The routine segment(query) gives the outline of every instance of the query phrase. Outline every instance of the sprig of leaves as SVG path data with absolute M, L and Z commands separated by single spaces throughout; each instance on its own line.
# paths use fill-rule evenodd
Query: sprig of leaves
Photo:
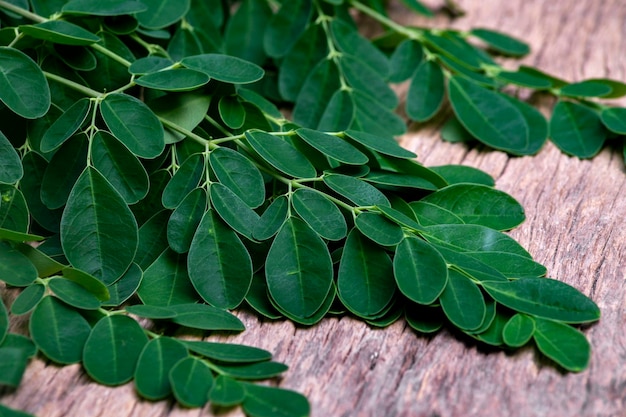
M 0 280 L 21 290 L 8 310 L 13 315 L 29 315 L 29 338 L 8 332 L 9 312 L 0 302 L 0 383 L 17 387 L 29 359 L 39 352 L 58 364 L 80 363 L 95 381 L 113 386 L 134 380 L 139 394 L 151 400 L 173 395 L 184 406 L 241 405 L 250 416 L 308 415 L 307 399 L 292 391 L 253 384 L 255 380 L 272 378 L 287 370 L 285 365 L 271 361 L 271 353 L 253 347 L 175 338 L 173 330 L 180 326 L 211 332 L 239 332 L 245 327 L 230 311 L 245 303 L 270 320 L 283 317 L 310 326 L 329 314 L 349 313 L 383 328 L 404 316 L 416 331 L 430 333 L 447 324 L 484 343 L 515 348 L 534 340 L 538 349 L 568 371 L 582 371 L 589 362 L 590 345 L 575 325 L 595 321 L 601 316 L 596 304 L 567 284 L 545 277 L 546 269 L 505 232 L 524 221 L 524 209 L 510 196 L 493 188 L 493 179 L 482 171 L 460 166 L 425 167 L 393 139 L 405 131 L 405 122 L 393 112 L 399 101 L 387 84 L 411 78 L 406 113 L 423 122 L 438 112 L 446 92 L 458 119 L 452 132 L 464 137 L 471 135 L 513 153 L 535 153 L 544 141 L 547 124 L 533 107 L 497 91 L 507 79 L 541 90 L 547 81 L 531 71 L 505 74 L 488 54 L 466 42 L 464 33 L 405 28 L 386 19 L 382 2 L 302 1 L 276 3 L 243 0 L 233 9 L 217 1 L 145 0 L 138 2 L 72 0 L 53 4 L 37 1 L 19 6 L 0 0 L 0 84 L 2 128 L 0 142 Z M 374 43 L 360 36 L 349 11 L 353 7 L 376 18 L 392 30 Z M 497 50 L 517 56 L 527 51 L 522 43 L 490 30 L 471 32 Z M 564 101 L 554 111 L 578 112 L 583 105 Z M 293 121 L 287 120 L 277 107 L 293 103 Z M 571 95 L 590 87 L 558 86 Z M 620 120 L 615 108 L 604 118 L 615 124 Z M 422 5 L 412 0 L 406 4 L 423 14 Z

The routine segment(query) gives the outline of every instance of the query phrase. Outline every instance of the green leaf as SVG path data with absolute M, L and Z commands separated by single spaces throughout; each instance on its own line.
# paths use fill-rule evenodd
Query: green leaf
M 173 209 L 180 205 L 186 196 L 195 189 L 197 188 L 205 173 L 205 157 L 201 154 L 194 154 L 185 160 L 168 183 L 163 191 L 162 198 L 162 203 L 164 207 Z
M 17 152 L 13 146 L 2 132 L 0 132 L 0 183 L 14 184 L 22 178 L 24 174 L 24 169 L 20 160 L 20 158 Z
M 144 2 L 140 1 L 126 0 L 110 0 L 94 2 L 90 0 L 70 0 L 62 8 L 63 13 L 83 15 L 110 16 L 115 16 L 131 14 L 145 11 L 147 7 Z
M 265 277 L 259 273 L 253 276 L 252 282 L 245 299 L 249 306 L 261 315 L 270 319 L 277 319 L 283 317 L 283 316 L 276 308 L 270 299 L 267 289 L 267 285 Z
M 355 119 L 353 123 L 350 127 L 352 131 L 360 131 L 369 133 L 378 136 L 394 136 L 406 133 L 406 125 L 404 120 L 396 113 L 386 108 L 365 94 L 358 90 L 352 90 L 352 96 L 355 107 Z M 405 153 L 410 151 L 405 150 Z
M 446 224 L 464 224 L 463 220 L 448 210 L 438 206 L 428 203 L 424 203 L 421 201 L 415 201 L 410 203 L 410 206 L 419 222 L 422 226 L 428 226 Z
M 420 43 L 410 39 L 406 39 L 399 44 L 394 50 L 390 58 L 390 71 L 389 82 L 398 83 L 405 81 L 412 76 L 420 65 L 424 56 L 424 52 Z
M 203 54 L 201 55 L 189 56 L 182 59 L 181 64 L 186 67 L 203 73 L 216 80 L 228 83 L 239 84 L 245 84 L 252 83 L 261 79 L 264 74 L 264 70 L 256 64 L 234 56 L 219 54 Z
M 389 62 L 386 56 L 379 50 L 368 40 L 361 36 L 357 30 L 340 19 L 333 19 L 330 26 L 333 38 L 339 50 L 344 53 L 360 59 L 384 79 L 387 79 L 389 72 Z
M 209 342 L 205 341 L 184 341 L 185 346 L 194 353 L 201 355 L 210 359 L 225 363 L 237 363 L 242 364 L 267 361 L 271 359 L 271 353 L 265 350 L 250 346 L 238 344 Z
M 11 314 L 16 315 L 22 315 L 27 313 L 37 306 L 38 303 L 43 299 L 45 291 L 45 286 L 39 283 L 35 283 L 28 286 L 16 297 L 11 306 Z
M 385 195 L 375 187 L 360 179 L 345 175 L 337 174 L 325 173 L 323 179 L 325 184 L 334 191 L 359 206 L 389 206 L 391 205 Z
M 209 394 L 209 400 L 212 404 L 224 407 L 231 407 L 242 403 L 246 395 L 244 387 L 236 380 L 224 375 L 218 375 L 215 381 L 213 388 Z
M 91 329 L 88 323 L 78 311 L 68 306 L 52 296 L 45 296 L 35 308 L 30 318 L 29 327 L 30 335 L 37 348 L 53 361 L 62 364 L 79 363 L 83 357 L 83 347 L 90 333 Z
M 27 25 L 19 26 L 19 30 L 23 33 L 37 39 L 51 42 L 56 44 L 71 45 L 77 46 L 81 45 L 85 46 L 100 42 L 100 38 L 96 35 L 75 24 L 62 20 L 49 20 L 44 22 L 31 25 Z
M 279 196 L 264 211 L 253 231 L 253 235 L 254 239 L 261 241 L 269 239 L 276 234 L 287 219 L 289 207 L 289 203 L 287 197 L 283 196 Z
M 535 330 L 535 322 L 532 317 L 527 315 L 518 313 L 511 317 L 504 327 L 503 329 L 502 336 L 504 341 L 508 346 L 515 347 L 520 347 L 526 344 L 532 337 Z
M 268 24 L 264 34 L 263 43 L 264 49 L 267 54 L 274 58 L 279 58 L 285 55 L 294 45 L 300 36 L 305 30 L 312 12 L 312 0 L 292 0 L 282 4 L 279 10 L 273 15 Z
M 549 129 L 548 122 L 544 116 L 533 106 L 514 97 L 506 95 L 502 95 L 505 99 L 515 106 L 520 112 L 524 118 L 528 127 L 528 141 L 526 147 L 518 150 L 519 154 L 524 155 L 531 155 L 538 152 L 546 141 L 548 137 Z
M 168 220 L 167 225 L 167 240 L 169 247 L 178 253 L 186 253 L 190 248 L 193 237 L 206 209 L 207 203 L 207 198 L 205 189 L 197 188 L 189 193 L 171 215 Z
M 354 120 L 356 112 L 355 105 L 351 92 L 340 89 L 333 94 L 320 118 L 317 128 L 320 131 L 343 131 L 349 128 L 352 124 Z
M 552 82 L 548 79 L 544 77 L 538 76 L 531 73 L 520 71 L 510 72 L 512 71 L 502 71 L 497 74 L 497 79 L 505 82 L 510 83 L 524 87 L 542 90 L 543 89 L 548 89 L 552 87 Z
M 146 57 L 140 58 L 136 60 L 132 63 L 128 69 L 129 72 L 134 75 L 143 75 L 157 72 L 173 65 L 174 63 L 173 61 L 167 58 L 159 56 L 151 55 Z
M 184 344 L 173 338 L 167 337 L 159 337 L 148 342 L 145 346 L 138 359 L 137 365 L 134 373 L 135 387 L 141 396 L 151 400 L 160 400 L 172 394 L 172 389 L 169 378 L 170 372 L 178 362 L 188 356 L 188 352 Z
M 226 186 L 251 208 L 258 208 L 265 200 L 265 191 L 263 177 L 257 167 L 247 158 L 238 152 L 228 148 L 221 147 L 212 151 L 209 156 L 209 161 L 214 172 L 219 182 Z
M 391 303 L 396 289 L 393 280 L 392 262 L 384 249 L 369 240 L 364 238 L 358 230 L 353 229 L 348 236 L 342 254 L 338 272 L 337 287 L 339 296 L 345 307 L 358 316 L 366 318 L 375 316 Z
M 381 135 L 371 134 L 366 132 L 354 130 L 347 130 L 345 133 L 348 137 L 370 149 L 374 150 L 382 154 L 402 158 L 413 158 L 418 157 L 414 153 L 403 148 L 391 137 Z
M 41 241 L 45 239 L 45 238 L 41 236 L 24 233 L 16 232 L 15 231 L 2 228 L 0 228 L 0 240 L 7 240 L 15 242 L 26 242 Z
M 102 303 L 102 306 L 106 307 L 115 306 L 119 306 L 128 300 L 129 298 L 135 294 L 139 287 L 143 277 L 143 270 L 135 263 L 133 263 L 121 278 L 113 284 L 107 287 L 110 295 L 109 299 Z
M 337 293 L 336 286 L 333 282 L 329 291 L 322 303 L 321 307 L 308 317 L 302 317 L 295 315 L 278 305 L 273 298 L 269 297 L 269 301 L 274 310 L 278 312 L 279 318 L 283 316 L 287 318 L 295 323 L 306 326 L 311 326 L 316 324 L 322 320 L 329 312 L 335 301 Z
M 439 251 L 446 261 L 449 267 L 452 267 L 462 273 L 469 277 L 476 282 L 496 281 L 507 282 L 507 277 L 490 265 L 484 263 L 472 256 L 477 253 L 466 252 L 462 252 L 439 245 L 434 244 L 435 248 Z M 476 252 L 479 253 L 488 253 L 496 257 L 503 252 Z M 528 257 L 526 260 L 531 261 Z
M 64 267 L 61 272 L 64 278 L 78 284 L 92 294 L 96 296 L 99 300 L 104 301 L 109 299 L 109 293 L 107 287 L 97 278 L 83 271 L 69 267 Z
M 438 111 L 442 105 L 445 91 L 444 76 L 440 66 L 433 61 L 426 60 L 419 65 L 412 76 L 406 99 L 406 111 L 408 116 L 413 120 L 423 122 L 432 118 Z
M 612 89 L 611 93 L 603 95 L 602 98 L 618 98 L 622 97 L 626 95 L 626 83 L 619 81 L 611 79 L 603 78 L 593 78 L 585 81 L 591 82 L 598 83 L 606 85 Z
M 57 152 L 53 156 L 43 175 L 41 186 L 41 199 L 47 208 L 52 209 L 57 209 L 63 207 L 67 202 L 72 189 L 85 168 L 89 145 L 86 135 L 79 134 L 66 141 Z
M 180 325 L 197 329 L 208 330 L 243 331 L 245 328 L 242 322 L 234 315 L 220 308 L 204 304 L 179 304 L 169 306 L 177 315 L 171 320 Z
M 405 5 L 417 13 L 421 14 L 427 17 L 434 17 L 434 15 L 432 11 L 425 6 L 422 2 L 415 0 L 401 0 Z
M 278 77 L 278 88 L 281 96 L 285 99 L 292 102 L 296 101 L 296 99 L 310 72 L 327 54 L 327 46 L 326 39 L 321 25 L 309 25 L 305 31 L 281 62 Z
M 119 193 L 127 204 L 133 204 L 144 198 L 147 194 L 149 189 L 149 178 L 147 173 L 136 156 L 127 149 L 123 144 L 110 134 L 104 131 L 99 131 L 92 137 L 91 144 L 91 156 L 93 167 L 97 169 Z
M 148 341 L 148 339 L 140 325 L 133 319 L 127 316 L 112 315 L 101 318 L 93 328 L 84 346 L 83 365 L 89 376 L 101 384 L 110 385 L 120 385 L 132 379 L 140 355 Z
M 191 282 L 196 290 L 205 301 L 214 306 L 229 309 L 235 308 L 243 301 L 252 279 L 252 265 L 250 255 L 236 233 L 220 220 L 215 214 L 213 210 L 208 210 L 204 215 L 192 240 L 187 263 Z
M 603 110 L 600 114 L 601 120 L 605 127 L 611 131 L 618 134 L 622 135 L 626 135 L 626 108 L 621 108 L 618 107 L 614 108 L 607 108 Z
M 292 216 L 284 224 L 273 242 L 267 256 L 265 271 L 269 291 L 272 297 L 280 307 L 297 317 L 305 318 L 313 315 L 322 305 L 330 289 L 333 278 L 332 262 L 326 245 L 317 234 L 303 221 Z
M 323 59 L 317 63 L 313 69 L 308 74 L 295 100 L 295 105 L 293 111 L 293 121 L 302 126 L 308 128 L 316 128 L 320 123 L 328 105 L 334 94 L 340 87 L 338 67 L 331 60 Z
M 246 113 L 244 106 L 238 98 L 234 96 L 224 96 L 220 98 L 218 105 L 220 116 L 227 126 L 232 129 L 239 129 L 244 125 Z
M 540 351 L 548 357 L 560 365 L 568 371 L 577 372 L 583 371 L 588 366 L 591 354 L 591 348 L 589 343 L 583 334 L 578 330 L 563 323 L 537 318 L 535 320 L 536 328 L 533 337 Z
M 258 214 L 254 211 L 241 199 L 227 187 L 220 183 L 213 183 L 210 189 L 210 197 L 212 205 L 215 210 L 226 223 L 235 231 L 252 240 L 252 233 L 260 218 Z
M 399 289 L 409 299 L 420 304 L 432 304 L 442 293 L 446 287 L 448 279 L 448 269 L 445 261 L 439 252 L 429 244 L 421 239 L 413 237 L 405 237 L 396 249 L 393 264 L 393 274 Z
M 28 257 L 23 254 L 18 250 L 7 243 L 0 241 L 0 280 L 12 286 L 23 287 L 28 286 L 36 280 L 38 276 L 38 271 Z
M 398 104 L 398 99 L 394 91 L 388 85 L 385 79 L 373 69 L 366 64 L 359 58 L 348 55 L 344 55 L 339 62 L 339 66 L 343 76 L 351 88 L 359 90 L 370 97 L 384 107 L 390 109 L 396 108 Z
M 479 71 L 484 64 L 489 65 L 495 63 L 489 56 L 467 42 L 456 33 L 451 31 L 424 32 L 424 39 L 426 45 L 464 67 L 473 71 Z
M 226 25 L 224 36 L 226 54 L 241 58 L 259 65 L 263 64 L 267 57 L 263 48 L 263 44 L 264 34 L 268 23 L 272 16 L 272 10 L 266 2 L 254 0 L 244 0 L 238 9 L 230 18 Z
M 188 91 L 196 89 L 208 83 L 210 77 L 203 72 L 191 69 L 183 68 L 164 70 L 143 75 L 135 80 L 136 84 L 148 88 L 166 91 Z
M 292 205 L 298 215 L 317 233 L 323 238 L 330 240 L 339 240 L 345 237 L 347 233 L 347 227 L 345 219 L 339 208 L 322 194 L 311 189 L 303 189 L 298 189 L 292 195 Z
M 296 132 L 303 140 L 316 149 L 326 155 L 342 163 L 354 165 L 361 165 L 368 162 L 368 157 L 345 140 L 337 136 L 328 134 L 315 130 L 304 128 L 300 128 Z
M 401 226 L 396 223 L 391 221 L 386 217 L 380 214 L 371 212 L 363 212 L 356 217 L 355 224 L 359 231 L 373 241 L 383 246 L 392 246 L 396 245 L 402 241 L 404 236 Z
M 577 103 L 565 101 L 559 101 L 554 108 L 550 122 L 550 138 L 563 152 L 582 158 L 591 158 L 599 152 L 607 137 L 607 131 L 604 127 L 599 115 L 594 111 L 588 107 Z
M 29 57 L 21 51 L 7 47 L 0 47 L 0 99 L 10 110 L 27 119 L 36 119 L 46 114 L 50 106 L 50 92 L 48 84 L 39 66 Z
M 544 266 L 526 257 L 515 254 L 502 252 L 467 252 L 466 254 L 492 267 L 508 278 L 514 278 L 535 277 L 544 276 L 547 271 Z
M 493 177 L 485 172 L 471 166 L 455 165 L 440 165 L 442 166 L 430 167 L 431 170 L 443 177 L 448 184 L 467 183 L 479 184 L 492 187 L 496 185 Z
M 482 87 L 475 83 L 459 76 L 455 76 L 449 79 L 449 97 L 455 114 L 466 129 L 482 142 L 494 148 L 517 154 L 528 148 L 529 136 L 529 128 L 523 115 L 519 109 L 500 94 Z
M 108 285 L 120 278 L 132 262 L 138 244 L 137 225 L 134 217 L 121 196 L 95 168 L 89 167 L 80 176 L 70 194 L 61 222 L 61 240 L 65 254 L 73 266 L 98 278 Z
M 161 210 L 149 219 L 139 228 L 138 235 L 138 246 L 134 261 L 143 270 L 147 269 L 159 256 L 165 249 L 169 247 L 167 239 L 167 225 L 171 212 L 168 210 Z
M 369 182 L 385 186 L 405 188 L 410 188 L 424 190 L 429 190 L 433 191 L 439 188 L 429 181 L 421 177 L 405 173 L 398 173 L 379 170 L 375 171 L 371 171 L 362 178 Z
M 21 349 L 9 347 L 0 347 L 0 386 L 8 386 L 16 389 L 20 384 L 25 370 L 29 360 L 24 351 Z M 0 415 L 4 416 L 5 415 L 2 409 L 0 409 Z
M 147 6 L 147 10 L 137 13 L 136 17 L 140 24 L 142 26 L 148 29 L 162 29 L 180 20 L 188 11 L 190 7 L 190 0 L 142 0 L 142 3 Z
M 250 384 L 246 384 L 245 387 L 246 396 L 242 406 L 245 413 L 252 417 L 303 417 L 310 415 L 310 407 L 306 398 L 300 394 L 293 391 L 272 387 Z
M 43 177 L 48 164 L 44 157 L 34 151 L 30 151 L 25 154 L 22 159 L 22 163 L 24 175 L 20 181 L 20 188 L 26 201 L 32 219 L 44 228 L 53 232 L 58 233 L 60 229 L 60 221 L 62 213 L 61 209 L 51 210 L 45 206 L 41 198 L 43 182 Z
M 56 149 L 60 146 L 68 139 L 78 131 L 86 119 L 90 109 L 90 100 L 85 98 L 76 102 L 63 113 L 49 128 L 42 137 L 40 146 L 42 152 L 50 152 Z
M 101 103 L 100 108 L 103 119 L 113 135 L 119 140 L 132 152 L 136 155 L 143 158 L 154 158 L 162 153 L 165 145 L 163 127 L 153 112 L 140 100 L 127 94 L 113 93 L 108 95 Z
M 0 227 L 14 231 L 25 233 L 27 232 L 29 224 L 29 214 L 27 205 L 22 193 L 17 189 L 11 185 L 0 184 Z
M 593 97 L 603 97 L 610 94 L 612 92 L 612 88 L 608 84 L 590 80 L 586 80 L 581 82 L 572 83 L 562 87 L 559 91 L 561 96 L 582 98 Z
M 498 230 L 509 230 L 521 224 L 525 219 L 524 209 L 514 198 L 503 192 L 488 186 L 475 184 L 466 184 L 462 183 L 448 186 L 437 191 L 419 201 L 436 205 L 450 211 L 463 220 L 466 224 L 478 224 Z
M 518 243 L 513 239 L 504 233 L 479 225 L 444 224 L 426 227 L 423 233 L 424 237 L 429 241 L 443 246 L 458 252 L 504 252 L 516 254 L 527 258 L 532 259 L 529 253 Z
M 486 312 L 486 307 L 484 298 L 478 286 L 468 278 L 455 270 L 451 269 L 448 272 L 448 281 L 446 286 L 439 298 L 441 306 L 447 318 L 456 326 L 464 330 L 474 330 L 479 328 L 482 324 L 485 318 Z
M 305 156 L 289 143 L 277 136 L 256 130 L 257 131 L 246 131 L 245 135 L 248 142 L 257 153 L 272 166 L 288 175 L 298 178 L 312 178 L 316 176 L 316 171 L 312 164 L 307 160 Z
M 288 369 L 288 367 L 282 363 L 267 361 L 248 364 L 224 365 L 220 364 L 216 366 L 222 374 L 239 379 L 252 380 L 257 380 L 275 377 L 279 375 Z
M 209 395 L 214 383 L 213 375 L 210 368 L 200 359 L 190 356 L 179 360 L 172 368 L 169 373 L 169 380 L 174 395 L 178 402 L 188 407 L 202 407 L 208 401 Z
M 470 34 L 481 39 L 488 44 L 489 47 L 503 54 L 513 56 L 522 56 L 528 54 L 530 51 L 530 47 L 525 43 L 508 35 L 501 32 L 482 28 L 475 28 L 470 31 Z
M 170 249 L 166 249 L 145 271 L 142 281 L 137 293 L 142 302 L 147 305 L 164 306 L 170 306 L 178 304 L 193 303 L 197 301 L 198 296 L 191 283 L 188 275 L 185 256 L 176 253 Z
M 178 126 L 183 128 L 188 131 L 193 131 L 203 120 L 208 111 L 211 100 L 211 95 L 194 92 L 169 94 L 148 102 L 149 106 L 158 117 Z M 165 143 L 176 143 L 187 137 L 183 134 L 165 126 L 164 133 Z
M 164 189 L 171 179 L 169 171 L 162 169 L 158 169 L 149 175 L 150 188 L 145 198 L 130 207 L 139 225 L 143 225 L 157 213 L 164 208 L 162 201 L 162 194 Z
M 503 282 L 482 282 L 484 289 L 498 302 L 505 306 L 517 311 L 548 319 L 557 320 L 569 323 L 582 323 L 595 321 L 600 318 L 600 311 L 597 305 L 590 299 L 573 287 L 563 282 L 548 278 L 524 278 L 518 280 Z
M 99 308 L 101 304 L 97 297 L 77 283 L 63 278 L 52 278 L 48 283 L 49 289 L 60 299 L 67 304 L 78 309 L 89 310 L 95 310 Z

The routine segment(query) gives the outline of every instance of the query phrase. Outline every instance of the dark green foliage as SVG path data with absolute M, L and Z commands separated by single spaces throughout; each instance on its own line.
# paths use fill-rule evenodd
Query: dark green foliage
M 597 305 L 576 289 L 545 276 L 547 270 L 505 232 L 524 221 L 524 210 L 512 197 L 494 188 L 493 178 L 476 169 L 451 165 L 429 168 L 414 161 L 415 153 L 401 147 L 393 137 L 406 131 L 406 122 L 395 112 L 400 102 L 388 82 L 408 82 L 406 113 L 411 120 L 422 123 L 435 117 L 448 99 L 455 115 L 442 131 L 446 141 L 478 141 L 516 155 L 536 154 L 548 136 L 565 152 L 581 157 L 593 157 L 609 137 L 625 134 L 624 109 L 593 105 L 590 98 L 615 98 L 626 94 L 626 84 L 602 79 L 568 83 L 529 67 L 506 72 L 489 53 L 522 56 L 529 51 L 523 42 L 486 28 L 468 31 L 418 29 L 392 24 L 385 15 L 383 2 L 301 0 L 289 1 L 74 0 L 49 2 L 32 1 L 30 12 L 0 0 L 0 17 L 6 41 L 0 48 L 0 97 L 4 119 L 0 129 L 0 281 L 23 290 L 9 308 L 0 302 L 0 385 L 18 386 L 28 361 L 37 350 L 57 364 L 82 363 L 88 374 L 101 384 L 118 385 L 134 379 L 138 394 L 151 400 L 171 396 L 187 407 L 240 405 L 249 416 L 305 416 L 310 413 L 308 401 L 296 392 L 252 383 L 283 374 L 287 365 L 271 361 L 271 353 L 254 347 L 174 338 L 181 326 L 194 333 L 244 331 L 244 324 L 229 311 L 244 303 L 271 320 L 284 317 L 303 325 L 314 325 L 330 312 L 345 311 L 381 328 L 403 317 L 417 332 L 432 333 L 447 324 L 487 344 L 520 347 L 533 338 L 539 350 L 570 372 L 586 368 L 590 354 L 588 341 L 572 324 L 592 322 L 601 317 Z M 510 84 L 559 96 L 549 124 L 534 107 L 502 92 Z M 380 21 L 388 32 L 374 43 L 358 32 L 351 8 Z M 9 316 L 29 314 L 30 339 L 8 333 Z M 420 14 L 432 14 L 419 1 L 405 0 L 405 5 Z M 28 132 L 26 140 L 12 132 L 14 120 Z M 159 334 L 142 327 L 136 317 L 154 322 Z M 292 108 L 293 123 L 277 108 Z M 0 407 L 0 414 L 21 415 L 17 412 Z M 24 243 L 43 240 L 39 248 Z

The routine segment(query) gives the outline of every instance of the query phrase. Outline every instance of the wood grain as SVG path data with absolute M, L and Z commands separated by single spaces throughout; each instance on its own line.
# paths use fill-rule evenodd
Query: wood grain
M 411 126 L 411 132 L 402 138 L 402 145 L 418 153 L 420 161 L 428 165 L 457 163 L 481 168 L 496 178 L 498 188 L 513 195 L 526 209 L 527 221 L 511 234 L 548 268 L 550 276 L 573 285 L 596 301 L 602 310 L 602 321 L 584 331 L 592 343 L 593 354 L 589 369 L 579 374 L 566 374 L 553 367 L 531 347 L 512 352 L 490 350 L 445 330 L 432 337 L 416 335 L 401 321 L 385 329 L 374 329 L 349 317 L 327 319 L 312 328 L 300 328 L 287 321 L 266 322 L 245 311 L 238 313 L 249 330 L 228 340 L 262 347 L 275 353 L 275 358 L 290 365 L 290 369 L 278 383 L 283 387 L 299 391 L 310 397 L 313 417 L 376 416 L 418 417 L 453 416 L 561 416 L 626 416 L 626 225 L 626 177 L 620 149 L 606 148 L 594 160 L 580 160 L 563 155 L 550 143 L 535 157 L 514 157 L 486 149 L 442 142 L 437 133 L 443 118 L 423 126 Z M 489 0 L 457 0 L 467 15 L 451 23 L 457 28 L 483 27 L 502 30 L 530 42 L 533 52 L 522 61 L 572 81 L 598 76 L 625 80 L 626 3 L 620 0 Z M 21 386 L 16 391 L 0 393 L 0 402 L 46 417 L 64 416 L 175 417 L 207 415 L 242 416 L 241 410 L 186 410 L 168 401 L 153 403 L 138 399 L 131 384 L 111 389 L 94 383 L 76 366 L 60 368 L 38 359 L 29 366 Z M 394 1 L 392 14 L 403 23 L 446 26 L 451 22 L 442 13 L 432 22 L 412 16 Z M 551 99 L 537 98 L 546 115 L 552 103 Z M 443 3 L 438 0 L 425 2 L 437 9 Z M 24 331 L 23 322 L 12 325 Z M 6 290 L 2 297 L 14 296 Z

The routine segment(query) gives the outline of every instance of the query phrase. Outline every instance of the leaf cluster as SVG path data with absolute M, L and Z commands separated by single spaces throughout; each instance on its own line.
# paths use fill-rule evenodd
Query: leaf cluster
M 498 91 L 505 80 L 488 54 L 467 42 L 463 33 L 400 27 L 386 18 L 381 2 L 243 0 L 233 5 L 220 0 L 64 1 L 0 2 L 0 114 L 0 281 L 22 290 L 9 308 L 0 302 L 0 383 L 17 387 L 29 359 L 39 352 L 58 364 L 80 363 L 95 381 L 114 386 L 134 379 L 138 394 L 152 400 L 173 395 L 185 407 L 240 405 L 249 416 L 307 416 L 310 405 L 299 393 L 251 383 L 281 374 L 287 366 L 271 361 L 271 353 L 256 348 L 173 337 L 179 326 L 210 332 L 239 332 L 245 327 L 229 310 L 245 305 L 271 320 L 284 317 L 303 325 L 313 325 L 329 314 L 351 314 L 381 328 L 403 318 L 418 332 L 431 333 L 446 325 L 489 345 L 516 348 L 533 341 L 541 352 L 569 371 L 581 371 L 589 364 L 590 344 L 574 325 L 596 321 L 601 314 L 594 302 L 567 284 L 545 277 L 546 269 L 505 232 L 524 221 L 524 209 L 511 196 L 495 189 L 492 177 L 473 168 L 450 165 L 426 168 L 393 139 L 405 130 L 405 123 L 394 111 L 399 101 L 387 83 L 412 79 L 406 104 L 408 116 L 423 122 L 437 113 L 446 92 L 459 122 L 455 129 L 513 153 L 535 153 L 545 138 L 537 110 Z M 392 30 L 375 43 L 360 36 L 350 12 L 353 8 L 372 15 Z M 492 31 L 476 30 L 471 33 L 501 52 L 518 55 L 526 51 L 524 44 Z M 8 333 L 8 315 L 29 315 L 30 338 Z M 537 74 L 522 76 L 520 71 L 507 79 L 544 80 Z M 286 119 L 278 108 L 293 105 L 293 120 Z M 416 1 L 405 2 L 419 13 L 427 11 Z M 561 107 L 584 106 L 563 101 Z

